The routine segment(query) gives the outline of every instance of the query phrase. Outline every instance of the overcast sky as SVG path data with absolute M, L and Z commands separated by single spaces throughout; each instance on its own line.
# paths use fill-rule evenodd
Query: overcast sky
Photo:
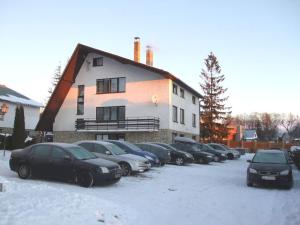
M 0 83 L 5 85 L 37 101 L 44 102 L 55 68 L 60 62 L 64 67 L 77 43 L 81 43 L 128 58 L 133 59 L 133 37 L 140 36 L 142 45 L 142 61 L 145 61 L 145 45 L 152 45 L 154 49 L 154 66 L 169 71 L 200 92 L 199 84 L 200 80 L 199 75 L 204 65 L 204 60 L 211 51 L 218 57 L 222 70 L 226 78 L 224 85 L 228 90 L 229 99 L 227 104 L 232 106 L 233 114 L 256 112 L 293 112 L 300 115 L 300 1 L 292 0 L 220 1 L 165 1 L 124 1 L 88 1 L 30 1 L 0 0 Z

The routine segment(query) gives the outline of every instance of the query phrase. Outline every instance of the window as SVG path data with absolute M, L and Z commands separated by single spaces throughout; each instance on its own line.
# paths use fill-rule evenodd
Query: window
M 65 155 L 66 156 L 67 155 L 63 150 L 57 147 L 53 146 L 52 153 L 52 158 L 57 159 L 63 159 Z
M 196 104 L 196 97 L 194 96 L 192 96 L 192 103 L 195 104 Z
M 111 107 L 97 107 L 96 110 L 96 120 L 99 121 L 114 121 L 125 120 L 125 106 L 115 106 Z
M 32 151 L 33 155 L 40 158 L 48 158 L 50 155 L 51 146 L 47 145 L 39 145 L 34 147 L 33 146 Z
M 185 123 L 184 116 L 184 109 L 181 109 L 180 107 L 180 123 L 183 124 Z
M 184 89 L 180 88 L 180 97 L 183 98 L 184 98 Z
M 99 78 L 96 82 L 97 89 L 96 90 L 97 94 L 114 93 L 116 93 L 125 92 L 126 82 L 126 78 L 122 77 L 120 78 L 100 79 Z
M 176 117 L 178 117 L 177 113 L 178 115 L 177 111 L 177 107 L 175 106 L 173 106 L 173 122 L 178 122 L 178 118 Z
M 94 144 L 92 143 L 81 143 L 78 145 L 86 149 L 87 150 L 92 152 L 94 148 Z
M 78 85 L 78 91 L 77 106 L 77 115 L 83 115 L 84 113 L 84 85 Z
M 173 93 L 177 95 L 177 85 L 175 84 L 173 84 Z
M 195 127 L 196 127 L 196 114 L 192 114 L 192 126 Z
M 184 137 L 184 134 L 180 134 L 180 137 Z
M 105 147 L 100 144 L 95 144 L 94 152 L 98 153 L 105 154 L 107 150 Z
M 93 67 L 102 66 L 103 66 L 103 57 L 97 57 L 93 58 Z

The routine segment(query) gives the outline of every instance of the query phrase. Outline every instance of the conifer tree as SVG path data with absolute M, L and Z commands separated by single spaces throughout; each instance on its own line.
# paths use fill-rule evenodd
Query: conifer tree
M 14 125 L 12 137 L 12 149 L 24 148 L 25 144 L 24 142 L 26 137 L 25 132 L 25 122 L 24 113 L 24 109 L 22 105 L 20 105 L 16 107 L 16 111 L 15 116 Z
M 48 92 L 49 96 L 46 99 L 45 103 L 46 105 L 51 96 L 56 86 L 60 79 L 62 74 L 61 73 L 61 64 L 59 61 L 59 65 L 56 68 L 53 75 L 52 79 L 51 86 L 48 90 Z
M 208 140 L 211 142 L 213 142 L 221 140 L 228 135 L 228 129 L 227 127 L 230 122 L 230 118 L 231 114 L 230 107 L 226 107 L 225 104 L 229 96 L 223 96 L 228 89 L 222 87 L 222 83 L 226 77 L 223 75 L 221 75 L 221 68 L 218 61 L 216 56 L 211 52 L 205 60 L 205 69 L 202 69 L 201 75 L 202 81 L 200 84 L 202 90 L 203 98 L 201 102 L 200 109 L 201 122 L 200 127 L 200 134 L 203 140 Z

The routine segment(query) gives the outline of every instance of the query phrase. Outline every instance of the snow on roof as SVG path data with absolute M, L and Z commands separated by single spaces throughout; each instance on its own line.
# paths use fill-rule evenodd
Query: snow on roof
M 0 95 L 0 100 L 2 100 L 10 102 L 19 104 L 32 106 L 37 107 L 42 107 L 42 104 L 30 99 L 23 98 L 8 94 L 9 95 Z

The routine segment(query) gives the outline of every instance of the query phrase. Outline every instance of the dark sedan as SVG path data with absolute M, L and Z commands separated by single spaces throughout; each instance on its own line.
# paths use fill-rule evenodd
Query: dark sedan
M 154 143 L 167 149 L 170 150 L 171 156 L 170 164 L 171 163 L 175 163 L 177 165 L 183 165 L 189 163 L 193 163 L 194 161 L 194 157 L 189 153 L 182 151 L 179 150 L 168 144 L 164 143 L 161 143 L 157 142 L 159 143 Z
M 165 165 L 167 163 L 171 160 L 170 151 L 158 145 L 150 143 L 138 143 L 140 144 L 135 144 L 143 150 L 146 151 L 150 152 L 156 155 L 159 159 L 161 166 Z
M 11 170 L 17 172 L 20 178 L 25 179 L 31 177 L 36 177 L 75 182 L 84 187 L 89 187 L 95 184 L 104 183 L 114 183 L 120 180 L 122 173 L 121 169 L 118 164 L 105 160 L 97 158 L 95 155 L 80 147 L 75 145 L 62 143 L 45 143 L 41 144 L 36 144 L 26 148 L 12 151 L 10 161 L 9 163 Z
M 247 186 L 253 186 L 253 184 L 276 184 L 290 188 L 293 186 L 293 179 L 291 163 L 284 152 L 279 150 L 258 150 L 252 160 L 248 160 L 250 164 L 247 170 Z
M 221 151 L 216 150 L 212 148 L 208 145 L 206 144 L 198 143 L 197 145 L 199 146 L 200 150 L 205 152 L 210 153 L 214 155 L 213 158 L 215 162 L 221 162 L 227 159 L 227 158 L 226 154 Z

